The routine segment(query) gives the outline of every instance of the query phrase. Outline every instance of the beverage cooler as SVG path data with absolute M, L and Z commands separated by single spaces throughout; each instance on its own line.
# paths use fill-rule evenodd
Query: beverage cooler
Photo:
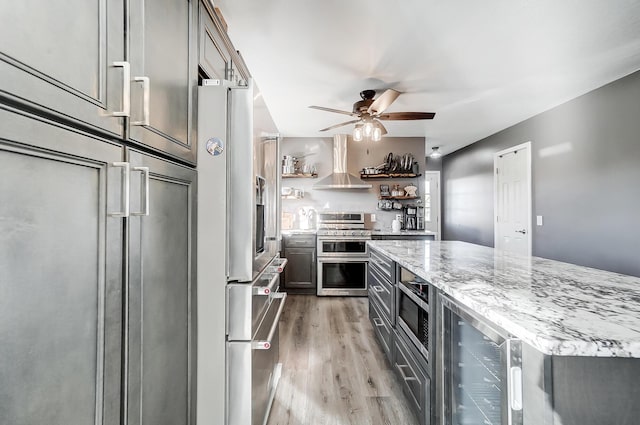
M 444 296 L 440 300 L 442 344 L 441 349 L 443 421 L 443 425 L 523 425 L 522 403 L 522 369 L 521 342 L 502 330 L 479 319 L 471 312 Z

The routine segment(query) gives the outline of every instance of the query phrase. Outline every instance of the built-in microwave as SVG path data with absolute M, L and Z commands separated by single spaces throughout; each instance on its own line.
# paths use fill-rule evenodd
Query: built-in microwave
M 435 299 L 435 295 L 433 287 L 427 282 L 404 268 L 399 267 L 400 275 L 396 296 L 396 306 L 398 327 L 402 330 L 411 343 L 424 357 L 427 362 L 431 362 L 430 355 L 433 343 L 430 339 L 435 321 L 434 312 L 432 303 Z

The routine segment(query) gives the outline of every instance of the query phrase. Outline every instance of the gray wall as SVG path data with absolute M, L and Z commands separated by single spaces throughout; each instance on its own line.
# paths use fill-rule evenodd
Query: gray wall
M 639 71 L 500 132 L 443 158 L 443 239 L 464 241 L 493 246 L 493 153 L 528 141 L 532 143 L 533 206 L 533 255 L 632 275 L 640 276 L 640 75 Z M 543 227 L 535 226 L 535 215 L 543 215 Z
M 333 172 L 333 138 L 288 138 L 284 137 L 281 146 L 281 155 L 291 155 L 316 165 L 318 179 L 290 178 L 282 179 L 282 185 L 305 190 L 305 197 L 299 200 L 283 199 L 282 204 L 283 212 L 297 214 L 301 207 L 311 207 L 319 211 L 355 211 L 367 213 L 367 221 L 372 213 L 376 213 L 376 223 L 367 223 L 370 228 L 391 229 L 391 223 L 397 212 L 376 210 L 380 184 L 398 184 L 402 187 L 412 184 L 418 185 L 418 194 L 423 196 L 424 180 L 420 178 L 414 179 L 370 180 L 374 188 L 366 190 L 359 189 L 347 190 L 315 190 L 311 187 L 320 180 Z M 384 137 L 378 142 L 365 141 L 355 142 L 349 137 L 347 148 L 347 168 L 349 173 L 359 176 L 362 167 L 381 165 L 389 152 L 396 154 L 412 153 L 419 163 L 420 172 L 425 171 L 425 139 L 421 137 Z

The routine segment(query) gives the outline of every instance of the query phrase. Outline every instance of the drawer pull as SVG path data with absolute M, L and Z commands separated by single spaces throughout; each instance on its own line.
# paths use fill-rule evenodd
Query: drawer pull
M 380 318 L 373 318 L 373 321 L 376 327 L 382 327 L 386 328 L 386 327 Z
M 405 368 L 409 368 L 411 371 L 411 369 L 409 365 L 400 365 L 396 363 L 396 367 L 404 381 L 415 381 L 419 380 L 415 377 L 413 376 L 408 376 L 405 374 L 403 369 Z
M 384 288 L 380 286 L 373 286 L 371 287 L 375 290 L 373 291 L 380 293 L 385 292 Z

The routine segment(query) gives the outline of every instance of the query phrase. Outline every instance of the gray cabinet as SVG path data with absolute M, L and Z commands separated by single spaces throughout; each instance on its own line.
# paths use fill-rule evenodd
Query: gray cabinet
M 283 286 L 287 292 L 292 293 L 316 294 L 317 273 L 316 258 L 316 234 L 293 234 L 283 236 L 283 256 L 289 261 L 283 273 L 283 277 L 284 281 Z
M 249 73 L 239 53 L 236 51 L 226 33 L 226 29 L 220 20 L 215 14 L 211 8 L 208 2 L 201 2 L 199 14 L 199 65 L 209 79 L 225 79 L 237 83 L 241 81 L 247 81 L 250 77 Z
M 197 83 L 197 0 L 131 0 L 128 27 L 129 58 L 132 76 L 131 95 L 130 140 L 152 147 L 175 157 L 192 163 L 196 161 L 195 140 L 195 98 Z
M 195 355 L 196 351 L 195 322 L 196 318 L 195 219 L 196 171 L 131 149 L 127 155 L 133 171 L 131 181 L 131 210 L 133 215 L 129 219 L 128 237 L 129 241 L 128 330 L 128 425 L 189 425 L 195 423 Z M 149 172 L 148 186 L 145 180 L 145 167 Z M 148 209 L 145 203 L 147 193 L 149 198 Z
M 44 2 L 36 0 L 26 0 L 17 2 L 0 2 L 0 79 L 2 83 L 0 97 L 35 109 L 43 113 L 103 132 L 116 137 L 123 137 L 124 118 L 112 116 L 123 109 L 123 89 L 124 67 L 114 67 L 112 63 L 126 61 L 124 46 L 124 1 L 104 1 L 69 0 L 64 2 Z
M 120 424 L 123 293 L 123 219 L 112 214 L 122 210 L 123 181 L 122 170 L 111 165 L 122 160 L 123 149 L 118 145 L 0 104 L 0 198 L 0 422 L 15 425 L 47 424 L 52 425 Z

